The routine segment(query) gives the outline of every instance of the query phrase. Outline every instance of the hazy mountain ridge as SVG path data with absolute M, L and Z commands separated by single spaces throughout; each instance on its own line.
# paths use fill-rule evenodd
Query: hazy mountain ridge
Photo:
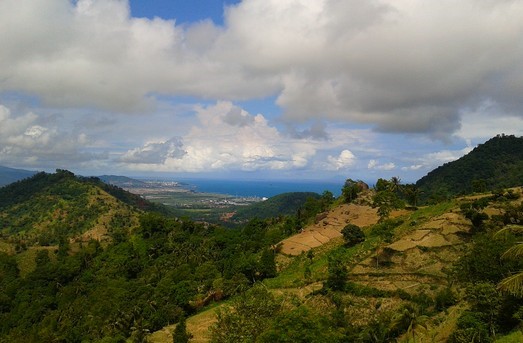
M 0 167 L 0 187 L 4 186 L 9 184 L 32 176 L 38 172 L 32 171 L 12 168 L 1 166 Z
M 110 184 L 123 188 L 126 187 L 142 187 L 146 185 L 146 183 L 142 181 L 128 177 L 124 176 L 116 175 L 102 175 L 97 177 L 104 182 Z

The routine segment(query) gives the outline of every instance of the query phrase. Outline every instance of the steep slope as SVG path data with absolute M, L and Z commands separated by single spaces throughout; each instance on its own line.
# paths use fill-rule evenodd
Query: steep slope
M 16 169 L 0 166 L 0 187 L 4 186 L 9 184 L 20 180 L 26 178 L 33 176 L 37 172 L 26 170 L 20 169 Z
M 303 228 L 300 233 L 287 238 L 282 241 L 280 252 L 283 254 L 296 256 L 313 248 L 318 247 L 330 241 L 335 238 L 342 236 L 341 230 L 349 223 L 362 227 L 366 227 L 376 224 L 379 218 L 376 209 L 369 206 L 352 204 L 343 204 L 322 215 L 317 216 L 315 223 Z
M 423 197 L 444 197 L 475 192 L 482 192 L 495 189 L 520 186 L 523 182 L 523 137 L 499 135 L 479 145 L 469 153 L 456 161 L 447 163 L 435 169 L 415 183 L 423 192 Z
M 434 205 L 396 214 L 396 218 L 376 224 L 378 217 L 371 207 L 345 204 L 331 210 L 318 218 L 317 223 L 305 228 L 302 232 L 284 240 L 276 260 L 280 271 L 278 276 L 264 281 L 264 287 L 290 307 L 305 308 L 333 321 L 340 331 L 345 326 L 348 341 L 362 342 L 387 341 L 412 342 L 447 342 L 452 333 L 457 330 L 460 319 L 469 309 L 467 284 L 461 282 L 454 269 L 459 260 L 470 253 L 481 261 L 482 257 L 471 252 L 476 236 L 484 234 L 467 217 L 465 209 L 469 204 L 486 204 L 481 212 L 493 217 L 492 225 L 512 206 L 522 206 L 523 188 L 515 188 L 502 196 L 486 194 L 457 198 Z M 211 337 L 207 328 L 217 322 L 216 312 L 225 311 L 235 304 L 224 303 L 187 319 L 188 332 L 194 333 L 194 342 L 209 342 Z M 353 247 L 345 246 L 338 230 L 347 223 L 353 223 L 365 228 L 366 241 Z M 343 288 L 334 290 L 325 285 L 329 283 L 333 259 L 340 265 L 345 265 L 348 271 Z M 176 325 L 172 325 L 150 335 L 149 342 L 172 342 L 171 332 Z M 300 326 L 303 336 L 310 333 L 314 324 L 308 322 L 307 326 Z M 286 318 L 280 311 L 279 318 Z

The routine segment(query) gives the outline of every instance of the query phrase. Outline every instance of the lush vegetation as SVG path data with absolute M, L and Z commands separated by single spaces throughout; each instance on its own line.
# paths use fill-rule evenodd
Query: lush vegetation
M 520 240 L 523 230 L 523 207 L 521 191 L 499 189 L 469 198 L 458 198 L 419 208 L 417 204 L 421 191 L 416 185 L 402 185 L 399 178 L 379 179 L 372 191 L 360 182 L 348 179 L 338 200 L 328 191 L 322 195 L 295 193 L 281 195 L 260 204 L 234 228 L 176 218 L 160 205 L 154 205 L 117 187 L 104 184 L 98 178 L 80 178 L 63 169 L 54 174 L 42 173 L 0 189 L 0 342 L 145 342 L 149 334 L 171 324 L 178 324 L 170 330 L 175 342 L 191 342 L 189 324 L 193 315 L 212 307 L 217 321 L 209 328 L 211 342 L 401 342 L 434 341 L 441 330 L 446 332 L 445 339 L 452 343 L 491 342 L 506 334 L 505 341 L 522 336 L 518 332 L 523 325 L 523 282 L 511 282 L 523 269 Z M 354 204 L 373 206 L 380 219 L 378 224 L 362 227 L 346 222 L 339 223 L 341 236 L 297 256 L 283 256 L 278 242 L 312 224 L 321 233 L 324 224 L 318 225 L 333 206 L 343 205 L 352 211 Z M 432 234 L 443 240 L 442 230 L 447 230 L 448 243 L 433 246 L 417 244 Z M 429 262 L 422 268 L 410 270 L 417 260 Z M 403 249 L 412 249 L 413 258 L 402 268 L 408 254 Z M 394 217 L 395 209 L 406 208 L 402 217 Z M 85 236 L 95 229 L 102 232 L 103 236 Z M 493 140 L 512 141 L 514 137 L 499 136 Z M 403 239 L 406 248 L 395 246 Z
M 68 171 L 58 170 L 56 174 L 39 173 L 30 178 L 13 183 L 0 189 L 0 220 L 2 224 L 0 233 L 5 236 L 7 241 L 15 244 L 17 250 L 24 250 L 31 245 L 48 246 L 65 242 L 91 229 L 96 229 L 109 233 L 123 233 L 128 231 L 137 223 L 138 208 L 132 207 L 110 195 L 109 192 L 132 204 L 143 202 L 141 198 L 127 194 L 122 190 L 112 186 L 108 186 L 95 179 L 84 179 L 78 178 Z
M 311 202 L 320 198 L 319 194 L 311 192 L 290 192 L 288 193 L 284 193 L 271 197 L 264 201 L 247 206 L 237 208 L 235 215 L 231 219 L 235 221 L 244 222 L 255 217 L 262 219 L 272 218 L 275 217 L 296 214 L 299 210 L 303 211 L 304 204 L 308 201 Z M 330 197 L 330 201 L 332 202 L 333 197 L 331 192 Z
M 117 187 L 105 184 L 96 178 L 82 178 L 64 170 L 59 170 L 54 174 L 40 173 L 29 179 L 20 181 L 1 189 L 0 206 L 3 240 L 9 244 L 19 244 L 14 253 L 0 252 L 0 340 L 8 342 L 74 341 L 142 341 L 147 334 L 168 324 L 182 321 L 177 336 L 184 338 L 183 319 L 210 303 L 242 293 L 255 283 L 277 274 L 274 245 L 287 235 L 298 231 L 299 223 L 308 220 L 333 202 L 332 194 L 299 196 L 286 194 L 283 199 L 298 198 L 287 210 L 294 209 L 294 214 L 270 220 L 253 219 L 236 229 L 228 229 L 208 224 L 177 219 L 151 210 L 159 208 Z M 101 224 L 107 215 L 105 240 L 77 240 L 79 235 Z M 31 258 L 33 266 L 27 269 L 21 263 Z
M 422 198 L 434 202 L 460 194 L 468 194 L 474 192 L 482 192 L 521 185 L 523 178 L 523 137 L 517 137 L 510 135 L 499 135 L 479 145 L 470 153 L 455 161 L 447 163 L 435 169 L 419 180 L 416 184 L 423 192 Z
M 218 321 L 212 329 L 213 342 L 237 342 L 239 334 L 253 342 L 401 342 L 429 341 L 438 334 L 437 326 L 446 320 L 447 315 L 458 313 L 455 323 L 447 333 L 446 340 L 454 343 L 477 342 L 492 342 L 503 335 L 519 337 L 513 330 L 518 330 L 523 324 L 523 299 L 520 292 L 505 292 L 501 286 L 504 279 L 523 268 L 523 262 L 517 259 L 502 259 L 503 254 L 521 239 L 519 227 L 523 222 L 523 205 L 515 199 L 519 196 L 510 190 L 481 198 L 455 202 L 448 202 L 421 209 L 411 214 L 409 222 L 402 219 L 386 219 L 364 231 L 349 223 L 343 230 L 345 244 L 337 246 L 320 255 L 311 251 L 296 258 L 291 265 L 274 279 L 265 282 L 269 289 L 311 285 L 318 281 L 323 282 L 323 287 L 302 300 L 269 292 L 262 285 L 243 294 L 218 314 Z M 353 281 L 350 269 L 360 256 L 376 251 L 376 264 L 381 264 L 381 277 L 386 278 L 388 268 L 394 265 L 390 259 L 390 251 L 378 248 L 382 242 L 390 242 L 428 217 L 438 217 L 451 209 L 470 219 L 469 241 L 457 263 L 447 265 L 446 281 L 434 282 L 429 289 L 407 292 L 401 289 L 387 290 Z M 485 217 L 475 222 L 475 216 L 489 206 L 500 209 L 499 214 Z M 382 191 L 391 190 L 387 186 Z
M 146 334 L 190 315 L 210 302 L 219 300 L 241 293 L 253 283 L 275 275 L 274 252 L 268 248 L 277 242 L 267 235 L 268 223 L 257 220 L 251 221 L 240 230 L 231 230 L 207 225 L 167 218 L 159 214 L 142 214 L 139 227 L 129 235 L 114 235 L 112 244 L 104 248 L 94 239 L 73 252 L 66 245 L 54 251 L 40 250 L 36 257 L 36 268 L 24 278 L 20 276 L 16 256 L 0 253 L 0 337 L 6 342 L 77 341 L 121 341 L 125 338 L 130 338 L 134 341 L 142 341 Z

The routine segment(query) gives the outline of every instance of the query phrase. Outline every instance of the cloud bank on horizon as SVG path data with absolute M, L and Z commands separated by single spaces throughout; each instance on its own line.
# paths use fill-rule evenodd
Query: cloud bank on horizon
M 323 177 L 341 175 L 363 178 L 372 175 L 403 175 L 414 180 L 439 164 L 460 157 L 478 143 L 498 133 L 523 135 L 523 1 L 465 0 L 461 1 L 383 0 L 366 1 L 350 0 L 245 0 L 223 8 L 223 25 L 210 19 L 181 23 L 174 19 L 133 17 L 128 0 L 33 0 L 5 0 L 0 3 L 0 159 L 0 164 L 43 168 L 64 167 L 89 172 L 108 170 L 127 172 L 257 172 L 272 176 Z

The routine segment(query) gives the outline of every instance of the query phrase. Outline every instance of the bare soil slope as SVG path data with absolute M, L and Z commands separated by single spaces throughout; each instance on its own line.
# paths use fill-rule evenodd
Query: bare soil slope
M 304 228 L 301 232 L 282 241 L 280 253 L 295 256 L 326 243 L 332 239 L 337 237 L 341 237 L 341 230 L 349 223 L 362 227 L 373 225 L 378 221 L 377 209 L 368 206 L 352 204 L 344 204 L 324 214 L 324 218 L 311 225 Z

